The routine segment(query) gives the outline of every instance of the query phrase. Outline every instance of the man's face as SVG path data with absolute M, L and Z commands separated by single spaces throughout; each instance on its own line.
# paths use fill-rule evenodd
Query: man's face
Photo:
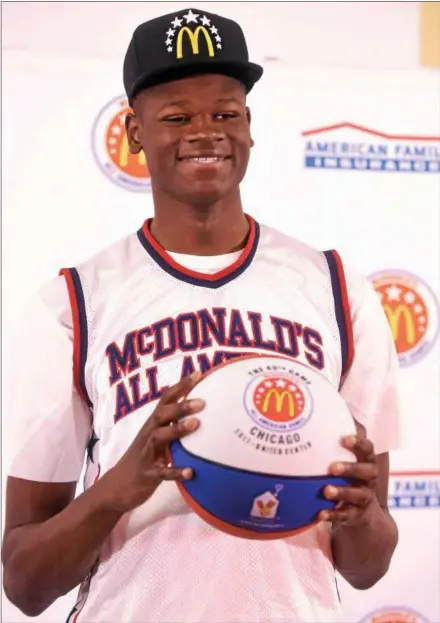
M 215 202 L 237 189 L 245 174 L 249 160 L 250 150 L 253 143 L 250 134 L 250 116 L 246 104 L 244 88 L 237 80 L 221 75 L 204 75 L 171 82 L 149 89 L 141 93 L 135 100 L 133 107 L 135 115 L 127 115 L 126 126 L 131 153 L 138 153 L 142 149 L 145 154 L 154 190 L 159 190 L 179 200 L 192 204 L 207 204 Z

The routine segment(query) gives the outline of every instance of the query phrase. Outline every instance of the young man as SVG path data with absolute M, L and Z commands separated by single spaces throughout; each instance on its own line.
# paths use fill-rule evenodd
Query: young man
M 36 615 L 81 582 L 80 598 L 67 620 L 81 623 L 140 622 L 327 622 L 341 620 L 334 567 L 357 589 L 369 588 L 386 573 L 397 541 L 397 528 L 387 509 L 388 451 L 396 445 L 398 418 L 396 394 L 397 366 L 392 338 L 378 298 L 365 279 L 345 269 L 336 252 L 322 253 L 256 222 L 243 212 L 239 190 L 253 145 L 246 94 L 263 73 L 259 66 L 249 63 L 245 40 L 237 23 L 193 8 L 146 22 L 135 31 L 124 62 L 124 83 L 134 113 L 127 116 L 126 126 L 131 153 L 145 152 L 152 180 L 154 215 L 141 229 L 75 269 L 66 270 L 42 289 L 29 309 L 21 334 L 28 358 L 17 374 L 18 448 L 9 474 L 3 556 L 5 593 L 25 614 Z M 359 436 L 341 441 L 356 455 L 357 463 L 329 465 L 330 472 L 354 478 L 353 487 L 325 491 L 326 496 L 339 502 L 335 510 L 323 512 L 320 522 L 299 535 L 279 541 L 260 542 L 234 538 L 206 526 L 183 502 L 173 481 L 192 477 L 190 470 L 169 468 L 165 456 L 170 441 L 196 430 L 204 404 L 199 400 L 180 400 L 208 367 L 244 352 L 283 353 L 320 370 L 343 396 L 359 426 Z M 73 499 L 86 450 L 88 459 L 84 493 Z

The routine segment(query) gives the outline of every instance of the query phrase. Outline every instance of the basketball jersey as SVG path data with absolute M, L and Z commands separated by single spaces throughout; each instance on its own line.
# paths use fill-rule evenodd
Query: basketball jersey
M 363 424 L 380 451 L 388 451 L 395 443 L 395 406 L 387 405 L 390 420 L 383 433 L 375 418 L 383 408 L 382 395 L 390 402 L 389 386 L 394 384 L 395 367 L 386 319 L 376 295 L 366 303 L 366 282 L 355 274 L 346 285 L 343 265 L 336 251 L 320 252 L 248 217 L 251 227 L 246 246 L 232 264 L 211 274 L 181 266 L 151 235 L 148 220 L 141 229 L 77 267 L 61 271 L 67 283 L 73 319 L 74 377 L 77 393 L 89 407 L 93 418 L 84 483 L 86 490 L 118 462 L 156 406 L 165 388 L 198 369 L 204 372 L 228 359 L 250 353 L 283 354 L 320 371 L 345 398 L 355 418 Z M 342 618 L 332 557 L 329 524 L 322 522 L 292 537 L 273 541 L 252 541 L 229 536 L 205 524 L 184 502 L 174 482 L 163 482 L 148 501 L 122 517 L 101 548 L 99 559 L 81 587 L 78 600 L 68 619 L 68 623 L 119 622 L 189 623 L 202 622 L 266 623 L 333 622 Z M 352 323 L 365 304 L 379 326 L 378 336 L 383 338 L 387 369 L 378 371 L 375 402 L 363 392 L 359 404 L 355 404 L 363 383 L 362 366 L 371 375 L 371 362 L 356 361 L 356 340 L 360 340 L 361 358 L 368 352 Z

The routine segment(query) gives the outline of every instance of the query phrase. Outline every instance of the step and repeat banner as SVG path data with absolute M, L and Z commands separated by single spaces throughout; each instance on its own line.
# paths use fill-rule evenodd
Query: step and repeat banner
M 403 414 L 403 447 L 392 454 L 389 504 L 400 530 L 400 541 L 388 575 L 372 589 L 358 593 L 340 579 L 339 586 L 347 623 L 434 623 L 440 621 L 440 479 L 439 328 L 440 100 L 438 72 L 301 71 L 273 65 L 249 97 L 255 145 L 242 191 L 246 210 L 256 218 L 321 249 L 336 248 L 343 258 L 372 280 L 389 321 L 400 360 Z M 128 108 L 121 85 L 122 63 L 113 65 L 90 59 L 67 59 L 3 52 L 3 223 L 4 299 L 3 322 L 4 363 L 8 361 L 21 312 L 31 293 L 64 266 L 72 266 L 138 227 L 152 212 L 150 181 L 145 161 L 128 153 L 123 121 Z M 64 621 L 74 598 L 70 594 L 34 621 Z M 8 464 L 8 367 L 4 364 L 3 467 Z M 3 598 L 3 621 L 10 623 L 28 620 Z

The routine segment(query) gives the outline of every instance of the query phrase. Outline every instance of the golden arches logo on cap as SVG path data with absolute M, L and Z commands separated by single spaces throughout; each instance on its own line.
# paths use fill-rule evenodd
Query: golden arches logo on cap
M 181 59 L 185 57 L 185 50 L 190 50 L 192 54 L 196 56 L 200 53 L 201 45 L 205 45 L 208 53 L 209 57 L 214 57 L 217 51 L 222 49 L 222 39 L 216 27 L 206 15 L 201 16 L 190 9 L 187 13 L 180 18 L 176 16 L 170 23 L 170 28 L 167 30 L 165 43 L 167 51 L 175 54 L 177 59 Z M 189 48 L 183 45 L 186 37 L 190 44 Z

